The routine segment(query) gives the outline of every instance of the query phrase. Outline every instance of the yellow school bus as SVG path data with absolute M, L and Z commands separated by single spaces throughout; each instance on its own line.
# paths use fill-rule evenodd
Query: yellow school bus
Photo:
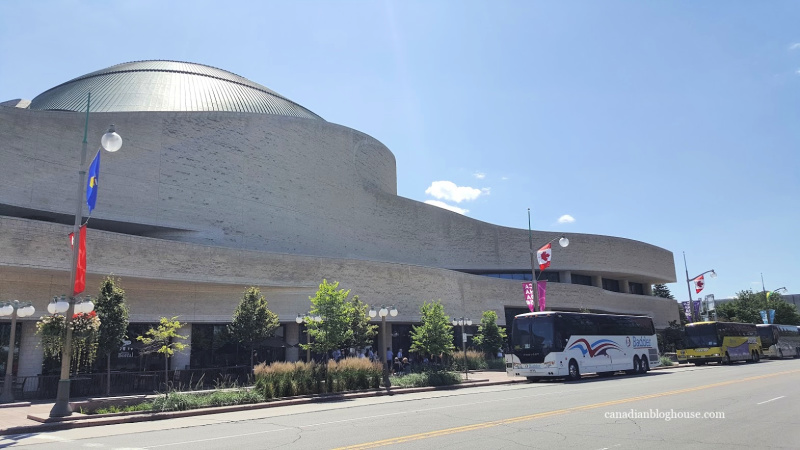
M 685 325 L 685 350 L 678 350 L 678 359 L 687 361 L 696 365 L 703 365 L 710 362 L 715 362 L 723 364 L 729 364 L 735 361 L 743 361 L 758 362 L 762 356 L 761 344 L 757 329 L 755 324 L 710 321 L 693 323 Z

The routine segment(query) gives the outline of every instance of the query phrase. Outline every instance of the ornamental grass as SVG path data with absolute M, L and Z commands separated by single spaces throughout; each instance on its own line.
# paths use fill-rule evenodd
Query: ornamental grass
M 256 380 L 255 390 L 268 399 L 300 395 L 324 393 L 373 388 L 379 387 L 382 371 L 382 365 L 378 362 L 372 362 L 364 358 L 347 358 L 337 362 L 330 360 L 327 365 L 314 362 L 277 362 L 270 364 L 261 364 L 255 367 L 254 374 Z

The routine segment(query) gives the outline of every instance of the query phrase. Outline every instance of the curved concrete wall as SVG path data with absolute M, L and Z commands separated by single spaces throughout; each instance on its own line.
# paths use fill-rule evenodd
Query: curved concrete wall
M 88 140 L 97 142 L 109 123 L 115 123 L 125 142 L 121 152 L 102 155 L 99 202 L 93 218 L 170 228 L 149 232 L 148 236 L 177 241 L 292 254 L 394 262 L 460 270 L 529 270 L 528 230 L 499 227 L 396 195 L 395 156 L 380 142 L 358 131 L 326 122 L 258 114 L 234 113 L 147 113 L 92 113 Z M 34 111 L 0 106 L 0 203 L 31 209 L 73 214 L 75 173 L 82 138 L 84 114 Z M 675 281 L 673 253 L 642 242 L 606 236 L 570 234 L 571 247 L 556 250 L 552 270 L 566 270 L 645 283 Z M 555 233 L 534 232 L 535 243 L 547 242 Z M 96 145 L 90 143 L 90 159 Z
M 87 234 L 88 285 L 87 294 L 92 294 L 104 276 L 111 273 L 122 278 L 133 322 L 157 321 L 159 317 L 179 315 L 186 322 L 225 322 L 229 320 L 246 285 L 261 286 L 272 310 L 279 314 L 282 322 L 293 322 L 295 315 L 307 310 L 321 280 L 342 281 L 341 288 L 350 289 L 369 305 L 394 304 L 401 313 L 390 322 L 419 322 L 419 307 L 424 301 L 441 299 L 447 315 L 479 318 L 484 310 L 496 310 L 503 325 L 505 307 L 523 307 L 521 282 L 466 274 L 443 269 L 396 263 L 305 256 L 207 246 L 89 230 Z M 69 286 L 69 248 L 66 238 L 72 227 L 30 220 L 0 217 L 0 255 L 0 298 L 14 298 L 33 302 L 38 315 L 45 313 L 48 299 L 65 292 Z M 679 315 L 676 301 L 655 297 L 608 292 L 596 287 L 551 282 L 548 286 L 549 308 L 588 308 L 610 312 L 625 312 L 653 316 L 657 327 L 665 327 Z

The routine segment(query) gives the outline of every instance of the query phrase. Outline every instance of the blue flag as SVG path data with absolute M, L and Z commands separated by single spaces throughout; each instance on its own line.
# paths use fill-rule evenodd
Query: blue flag
M 98 187 L 99 177 L 100 155 L 99 149 L 89 168 L 86 193 L 86 199 L 90 215 L 96 204 Z

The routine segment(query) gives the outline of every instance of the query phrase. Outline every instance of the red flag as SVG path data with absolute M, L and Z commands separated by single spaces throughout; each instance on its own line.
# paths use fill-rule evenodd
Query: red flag
M 551 254 L 551 247 L 550 242 L 537 251 L 537 257 L 538 263 L 540 267 L 540 271 L 544 270 L 550 266 Z
M 85 290 L 86 260 L 86 225 L 80 226 L 78 257 L 74 283 L 73 296 L 75 296 L 81 293 Z M 74 233 L 69 233 L 71 248 L 74 248 Z
M 703 290 L 704 286 L 704 277 L 705 276 L 701 275 L 700 276 L 694 279 L 695 286 L 696 290 L 696 293 L 700 293 Z

